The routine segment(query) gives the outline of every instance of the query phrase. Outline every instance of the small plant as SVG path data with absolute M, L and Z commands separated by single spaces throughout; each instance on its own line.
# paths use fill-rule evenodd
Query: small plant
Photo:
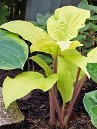
M 38 72 L 34 72 L 30 71 L 28 72 L 24 72 L 18 75 L 13 79 L 9 77 L 6 78 L 3 84 L 3 88 L 2 90 L 5 107 L 8 108 L 11 103 L 16 100 L 25 96 L 31 91 L 35 89 L 40 89 L 44 91 L 49 91 L 50 107 L 50 118 L 52 129 L 56 125 L 56 118 L 61 129 L 66 128 L 73 109 L 74 104 L 86 79 L 86 75 L 89 77 L 86 67 L 87 63 L 97 63 L 93 50 L 88 53 L 87 57 L 81 55 L 75 48 L 83 45 L 78 41 L 70 41 L 78 35 L 78 30 L 84 27 L 86 19 L 90 19 L 90 12 L 87 10 L 77 8 L 73 6 L 66 6 L 55 10 L 55 13 L 47 21 L 47 32 L 40 28 L 35 26 L 29 22 L 17 20 L 18 21 L 12 21 L 4 24 L 0 26 L 2 28 L 10 32 L 5 31 L 1 29 L 0 45 L 2 46 L 0 48 L 4 54 L 0 53 L 1 66 L 0 67 L 4 69 L 5 67 L 10 68 L 22 68 L 28 56 L 28 48 L 24 40 L 30 41 L 34 45 L 31 45 L 30 49 L 31 54 L 36 51 L 49 54 L 52 58 L 53 64 L 52 62 L 53 68 L 46 64 L 46 63 L 40 56 L 36 55 L 29 58 L 29 59 L 33 60 L 40 66 L 45 70 L 44 76 Z M 57 92 L 59 91 L 62 97 L 63 101 L 62 107 L 60 107 Z M 4 36 L 9 37 L 5 39 L 9 41 L 8 42 L 1 38 Z M 7 50 L 6 60 L 4 55 L 3 59 L 3 56 L 6 51 Z M 19 35 L 24 39 L 20 39 L 18 35 Z M 10 44 L 10 47 L 8 48 L 7 44 Z M 55 116 L 57 113 L 57 119 Z M 12 58 L 13 54 L 15 56 Z
M 45 30 L 47 30 L 47 21 L 48 19 L 52 14 L 49 12 L 44 15 L 40 13 L 39 12 L 36 16 L 36 20 L 38 21 L 34 22 L 36 21 L 32 21 L 32 22 L 34 25 L 39 27 Z

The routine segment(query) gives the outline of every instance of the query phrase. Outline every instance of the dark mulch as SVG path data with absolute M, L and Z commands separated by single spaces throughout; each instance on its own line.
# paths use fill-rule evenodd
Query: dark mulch
M 25 116 L 25 120 L 22 122 L 17 124 L 9 125 L 4 126 L 0 127 L 0 129 L 50 129 L 49 116 L 49 103 L 48 92 L 44 93 L 40 90 L 35 90 L 31 93 L 30 97 L 26 100 L 18 100 L 18 104 L 20 108 L 20 109 Z M 97 84 L 94 83 L 94 82 L 87 80 L 87 81 L 84 87 L 83 87 L 81 92 L 78 98 L 76 104 L 75 102 L 74 111 L 73 120 L 71 120 L 71 123 L 69 128 L 67 129 L 95 129 L 93 125 L 91 123 L 87 113 L 84 109 L 84 107 L 82 101 L 82 100 L 84 96 L 85 92 L 90 92 L 88 91 L 96 90 L 97 88 Z M 18 70 L 14 70 L 8 71 L 0 70 L 0 86 L 2 86 L 2 84 L 6 76 L 14 77 L 22 71 Z

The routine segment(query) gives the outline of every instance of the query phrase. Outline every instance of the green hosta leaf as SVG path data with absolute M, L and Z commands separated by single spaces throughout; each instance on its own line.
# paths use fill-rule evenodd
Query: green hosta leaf
M 24 64 L 27 59 L 28 55 L 28 47 L 24 41 L 20 39 L 17 35 L 10 33 L 6 32 L 8 31 L 0 30 L 0 68 L 2 69 L 6 69 L 4 70 L 19 68 L 23 69 Z
M 91 119 L 91 121 L 96 128 L 97 126 L 97 91 L 91 91 L 93 92 L 86 93 L 84 97 L 83 101 L 85 108 L 89 115 Z
M 90 111 L 91 107 L 92 107 L 96 105 L 97 105 L 97 91 L 91 91 L 93 92 L 86 93 L 83 100 L 84 105 L 86 110 L 89 114 L 91 117 L 91 109 Z
M 50 89 L 56 82 L 58 80 L 58 76 L 55 74 L 50 75 L 48 78 L 46 78 L 41 74 L 37 72 L 25 72 L 23 73 L 18 75 L 13 79 L 12 79 L 8 77 L 5 80 L 3 84 L 3 91 L 2 89 L 3 97 L 6 109 L 13 101 L 14 101 L 25 96 L 26 95 L 31 91 L 35 89 L 40 89 L 44 91 L 46 91 Z
M 0 26 L 0 28 L 2 28 L 14 33 L 18 34 L 24 38 L 24 39 L 30 41 L 33 45 L 38 39 L 42 39 L 50 37 L 48 35 L 44 30 L 39 28 L 40 27 L 36 27 L 31 23 L 26 21 L 16 20 L 17 21 L 12 21 L 4 24 Z
M 54 40 L 59 41 L 68 41 L 74 38 L 78 35 L 78 30 L 84 27 L 85 25 L 86 18 L 87 20 L 90 16 L 90 12 L 88 10 L 80 9 L 76 7 L 72 6 L 64 6 L 66 7 L 59 8 L 55 10 L 55 14 L 48 19 L 47 22 L 47 29 L 49 34 Z
M 93 107 L 91 107 L 91 121 L 96 128 L 97 128 L 97 105 Z
M 59 73 L 57 73 L 59 77 L 58 84 L 58 89 L 60 92 L 62 96 L 64 103 L 65 103 L 71 100 L 73 92 L 73 81 L 71 73 L 68 68 L 68 66 L 64 60 L 60 57 L 58 59 L 58 67 L 57 72 Z
M 48 76 L 52 74 L 53 73 L 50 67 L 38 56 L 33 56 L 29 58 L 33 60 L 34 60 L 37 64 L 45 70 L 46 76 Z
M 86 69 L 87 67 L 87 70 L 89 74 L 93 81 L 97 83 L 97 63 L 88 63 Z
M 83 44 L 82 44 L 78 41 L 57 41 L 57 43 L 60 47 L 62 51 L 66 49 L 75 49 L 76 47 L 83 46 Z
M 55 41 L 51 39 L 41 39 L 39 40 L 34 44 L 31 46 L 30 51 L 32 52 L 36 51 L 43 52 L 53 55 L 55 55 L 55 56 L 59 54 L 61 51 L 59 45 L 57 45 Z

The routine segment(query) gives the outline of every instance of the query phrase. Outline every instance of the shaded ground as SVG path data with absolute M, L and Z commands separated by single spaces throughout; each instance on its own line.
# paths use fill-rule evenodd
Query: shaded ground
M 0 129 L 50 129 L 49 116 L 49 105 L 48 92 L 44 93 L 42 91 L 38 90 L 34 90 L 31 94 L 30 98 L 29 98 L 26 100 L 19 100 L 18 103 L 20 108 L 22 112 L 25 116 L 25 120 L 22 122 L 18 124 L 8 125 L 0 127 Z M 80 94 L 78 98 L 76 104 L 75 102 L 74 110 L 73 121 L 71 121 L 71 126 L 67 129 L 95 129 L 92 125 L 86 112 L 84 109 L 82 101 L 83 97 L 85 93 L 90 91 L 95 90 L 97 89 L 97 84 L 91 81 L 87 81 Z M 21 72 L 20 70 L 16 70 L 8 71 L 0 70 L 0 86 L 2 86 L 2 84 L 6 76 L 14 77 L 16 75 Z

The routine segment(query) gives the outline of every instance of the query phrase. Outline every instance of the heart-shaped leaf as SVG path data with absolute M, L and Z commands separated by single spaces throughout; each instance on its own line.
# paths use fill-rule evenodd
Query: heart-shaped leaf
M 30 41 L 33 45 L 37 40 L 43 38 L 41 39 L 48 38 L 49 37 L 47 33 L 42 29 L 40 29 L 40 28 L 35 26 L 31 23 L 26 21 L 18 20 L 14 20 L 16 21 L 11 21 L 0 26 L 0 28 L 2 28 L 11 32 L 18 34 L 26 40 Z
M 39 40 L 34 44 L 30 47 L 30 51 L 33 52 L 37 51 L 42 52 L 44 52 L 55 56 L 59 54 L 61 51 L 60 47 L 59 46 L 54 40 L 50 39 L 41 39 Z
M 87 10 L 82 9 L 72 6 L 64 6 L 64 7 L 56 9 L 55 12 L 55 14 L 48 19 L 47 22 L 47 29 L 49 34 L 54 40 L 59 41 L 68 41 L 74 38 L 78 35 L 78 30 L 84 27 L 85 25 L 86 18 L 87 20 L 90 16 L 90 12 Z
M 56 82 L 58 79 L 58 78 L 57 74 L 53 74 L 51 75 L 47 78 L 46 78 L 41 74 L 37 72 L 25 72 L 23 73 L 18 75 L 13 79 L 12 79 L 9 77 L 6 78 L 3 84 L 3 90 L 2 88 L 3 97 L 6 109 L 13 101 L 15 101 L 17 99 L 21 98 L 28 94 L 30 92 L 35 89 L 40 89 L 44 91 L 46 91 L 50 89 Z

